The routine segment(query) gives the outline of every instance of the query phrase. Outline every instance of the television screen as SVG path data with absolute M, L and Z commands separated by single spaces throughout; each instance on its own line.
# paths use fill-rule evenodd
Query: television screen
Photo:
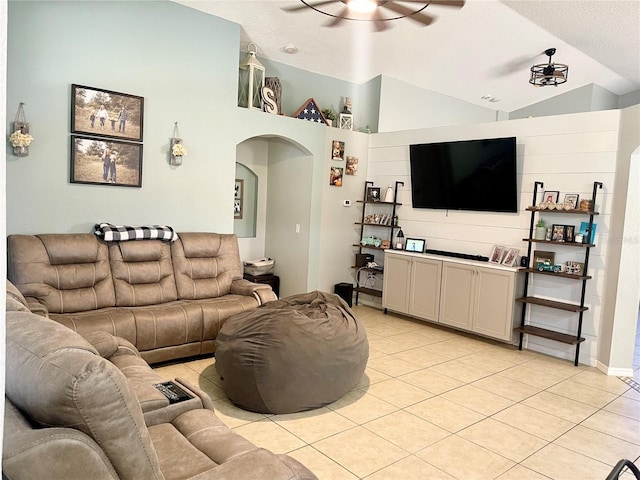
M 410 145 L 410 159 L 413 208 L 421 208 L 506 212 L 517 212 L 516 145 L 515 137 L 499 138 Z

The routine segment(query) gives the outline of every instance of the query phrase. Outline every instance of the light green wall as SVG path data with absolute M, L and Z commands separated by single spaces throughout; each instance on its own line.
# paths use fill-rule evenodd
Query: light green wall
M 354 118 L 354 131 L 369 125 L 377 127 L 378 122 L 379 98 L 380 93 L 379 80 L 374 79 L 361 85 L 330 77 L 313 73 L 283 64 L 265 59 L 259 59 L 266 69 L 266 77 L 278 77 L 281 83 L 283 96 L 282 109 L 285 115 L 293 115 L 309 98 L 313 98 L 321 109 L 331 108 L 335 112 L 339 114 L 342 109 L 345 97 L 351 98 Z
M 169 224 L 180 230 L 232 231 L 233 217 L 223 209 L 215 209 L 213 205 L 230 204 L 235 172 L 235 145 L 225 140 L 234 126 L 228 120 L 236 114 L 238 25 L 168 2 L 57 2 L 9 1 L 7 117 L 13 118 L 19 102 L 23 102 L 34 140 L 29 157 L 19 158 L 7 154 L 7 233 L 68 232 L 89 232 L 93 223 L 103 221 L 126 224 L 155 223 Z M 131 188 L 74 184 L 69 183 L 70 89 L 73 83 L 143 96 L 145 103 L 142 188 Z M 180 168 L 168 165 L 168 148 L 175 120 L 179 122 L 180 133 L 189 152 Z

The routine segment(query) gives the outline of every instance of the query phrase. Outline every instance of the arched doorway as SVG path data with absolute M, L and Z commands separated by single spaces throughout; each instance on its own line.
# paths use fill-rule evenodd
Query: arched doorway
M 280 136 L 259 136 L 245 140 L 236 146 L 236 162 L 254 174 L 257 187 L 255 194 L 256 203 L 255 218 L 255 234 L 251 236 L 238 236 L 242 260 L 266 257 L 275 259 L 275 274 L 280 277 L 280 296 L 286 296 L 307 291 L 309 260 L 312 179 L 313 175 L 313 157 L 308 150 L 291 140 Z

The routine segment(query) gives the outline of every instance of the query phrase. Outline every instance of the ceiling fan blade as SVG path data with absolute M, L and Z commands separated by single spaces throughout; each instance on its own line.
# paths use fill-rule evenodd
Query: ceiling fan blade
M 380 8 L 386 8 L 402 15 L 409 19 L 413 20 L 426 26 L 430 25 L 435 19 L 432 17 L 423 13 L 417 13 L 413 10 L 409 8 L 389 2 Z
M 339 25 L 345 18 L 345 17 L 348 13 L 349 12 L 348 7 L 345 6 L 332 20 L 325 24 L 326 27 L 334 27 Z
M 374 23 L 375 29 L 378 33 L 379 32 L 386 30 L 387 28 L 386 22 L 384 21 L 383 20 L 380 14 L 380 10 L 381 9 L 377 8 L 375 9 L 372 15 L 372 19 Z
M 432 0 L 428 1 L 422 0 L 400 0 L 406 3 L 417 3 L 430 4 L 442 6 L 453 7 L 460 8 L 464 6 L 466 0 Z
M 302 5 L 299 5 L 287 7 L 282 7 L 282 10 L 290 12 L 295 12 L 310 8 L 314 8 L 333 3 L 342 3 L 341 0 L 325 0 L 313 3 L 309 3 L 303 2 Z

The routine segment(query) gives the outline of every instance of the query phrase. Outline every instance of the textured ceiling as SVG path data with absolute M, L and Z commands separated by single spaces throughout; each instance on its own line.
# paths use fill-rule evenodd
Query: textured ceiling
M 297 13 L 284 12 L 282 7 L 300 4 L 298 0 L 280 1 L 267 0 L 235 1 L 178 0 L 177 2 L 242 25 L 241 50 L 250 42 L 258 45 L 258 56 L 313 72 L 356 83 L 362 83 L 382 74 L 431 90 L 489 108 L 509 112 L 594 82 L 618 95 L 640 89 L 640 0 L 469 0 L 461 10 L 430 4 L 424 12 L 438 18 L 428 28 L 408 19 L 390 21 L 390 29 L 376 33 L 369 22 L 346 21 L 333 28 L 323 26 L 329 18 L 310 9 Z M 558 49 L 553 61 L 569 64 L 568 82 L 558 87 L 535 88 L 528 83 L 529 67 L 534 63 L 544 63 L 548 60 L 543 51 L 551 47 Z M 284 52 L 284 46 L 290 43 L 298 47 L 298 53 L 291 55 Z M 482 99 L 486 94 L 501 100 L 493 104 Z

